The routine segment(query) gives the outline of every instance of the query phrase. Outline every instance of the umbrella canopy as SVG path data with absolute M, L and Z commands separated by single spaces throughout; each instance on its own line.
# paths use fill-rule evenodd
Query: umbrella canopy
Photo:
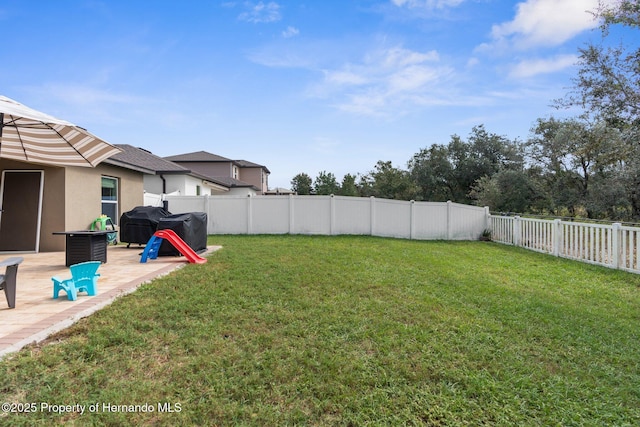
M 0 96 L 0 157 L 29 162 L 65 166 L 75 166 L 94 167 L 107 158 L 122 151 L 117 148 L 93 135 L 84 129 L 66 121 L 61 120 L 25 106 L 7 97 Z

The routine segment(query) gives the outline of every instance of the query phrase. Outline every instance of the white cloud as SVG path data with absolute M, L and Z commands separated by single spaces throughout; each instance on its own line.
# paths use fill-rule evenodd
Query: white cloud
M 290 38 L 299 35 L 299 31 L 297 28 L 290 26 L 288 26 L 287 29 L 282 32 L 282 36 L 285 38 Z
M 239 15 L 239 19 L 245 21 L 255 23 L 266 23 L 279 21 L 281 18 L 280 9 L 280 5 L 274 2 L 265 3 L 261 1 L 257 3 L 246 2 L 242 4 L 247 10 Z
M 598 24 L 588 12 L 597 9 L 598 0 L 528 0 L 517 5 L 517 13 L 513 20 L 493 26 L 492 31 L 493 45 L 501 45 L 505 42 L 517 48 L 524 49 L 536 46 L 554 46 L 559 45 L 572 38 L 583 31 L 595 28 Z
M 352 85 L 354 86 L 363 85 L 369 82 L 369 80 L 367 77 L 356 72 L 353 72 L 349 70 L 340 70 L 336 71 L 325 71 L 325 81 L 331 84 L 340 85 Z
M 572 55 L 559 55 L 550 59 L 543 59 L 525 60 L 520 62 L 514 66 L 509 75 L 514 78 L 523 78 L 530 77 L 541 74 L 557 72 L 572 66 L 576 64 L 579 56 L 571 54 Z
M 418 91 L 427 85 L 431 82 L 436 81 L 439 77 L 437 69 L 431 67 L 411 66 L 399 70 L 388 78 L 388 83 L 389 93 L 398 93 Z
M 439 63 L 439 54 L 435 51 L 421 52 L 409 50 L 401 47 L 395 47 L 386 49 L 380 49 L 365 56 L 362 62 L 347 64 L 340 68 L 324 71 L 324 81 L 314 90 L 314 95 L 334 99 L 334 105 L 340 110 L 364 115 L 383 116 L 402 114 L 413 106 L 448 103 L 440 93 L 440 84 L 453 73 L 452 69 Z
M 414 65 L 432 61 L 439 61 L 439 54 L 433 50 L 425 53 L 409 51 L 409 50 L 403 48 L 397 47 L 381 52 L 379 52 L 373 56 L 373 61 L 377 63 L 376 56 L 381 55 L 382 57 L 381 64 L 388 68 L 394 68 Z

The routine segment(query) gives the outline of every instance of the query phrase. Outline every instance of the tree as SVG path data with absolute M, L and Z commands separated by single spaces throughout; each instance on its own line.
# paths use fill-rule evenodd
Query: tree
M 408 163 L 409 171 L 411 178 L 418 188 L 417 200 L 438 201 L 447 201 L 453 199 L 453 166 L 449 159 L 449 152 L 447 146 L 435 144 L 427 148 L 421 149 Z
M 628 151 L 618 130 L 601 121 L 593 123 L 583 117 L 563 120 L 549 119 L 538 119 L 536 126 L 532 130 L 532 136 L 528 142 L 532 162 L 540 166 L 545 173 L 548 188 L 553 196 L 553 206 L 556 211 L 567 208 L 569 214 L 576 214 L 579 209 L 584 209 L 590 219 L 599 215 L 595 207 L 601 200 L 612 197 L 603 184 L 619 174 L 619 170 L 623 160 L 628 157 Z M 594 191 L 592 184 L 596 180 L 599 184 L 599 191 Z
M 419 193 L 422 200 L 437 201 L 451 200 L 456 202 L 467 203 L 471 202 L 470 193 L 476 182 L 483 177 L 490 177 L 504 169 L 521 169 L 523 165 L 523 150 L 520 143 L 516 141 L 510 141 L 506 137 L 487 132 L 483 125 L 473 127 L 467 142 L 457 135 L 453 135 L 448 145 L 435 145 L 422 150 L 409 161 L 409 170 L 412 178 L 419 187 Z
M 304 173 L 299 173 L 293 178 L 291 182 L 292 190 L 296 192 L 299 195 L 307 195 L 311 194 L 312 186 L 312 178 L 308 174 Z
M 320 171 L 314 182 L 314 189 L 316 195 L 325 195 L 338 194 L 340 190 L 340 187 L 334 174 L 330 172 Z
M 493 211 L 522 213 L 539 211 L 543 195 L 537 187 L 537 180 L 525 170 L 520 170 L 504 169 L 490 177 L 486 175 L 477 180 L 472 189 L 469 196 L 476 201 L 476 204 L 480 206 L 488 206 Z
M 614 2 L 600 0 L 598 9 L 593 14 L 595 18 L 601 20 L 602 41 L 599 45 L 592 43 L 579 50 L 578 74 L 574 81 L 574 89 L 563 99 L 557 101 L 559 106 L 579 106 L 590 114 L 599 116 L 606 120 L 621 121 L 638 126 L 640 118 L 640 47 L 627 47 L 621 44 L 607 46 L 603 45 L 609 39 L 611 26 L 620 25 L 636 29 L 640 28 L 640 0 L 621 0 Z
M 572 91 L 556 103 L 561 107 L 580 107 L 584 109 L 583 116 L 594 118 L 610 127 L 618 129 L 621 134 L 621 139 L 626 142 L 625 156 L 618 159 L 616 174 L 623 184 L 622 186 L 612 185 L 619 184 L 600 176 L 596 179 L 601 189 L 626 189 L 626 199 L 629 204 L 632 217 L 638 219 L 640 215 L 640 150 L 637 137 L 640 133 L 640 48 L 636 42 L 638 36 L 630 38 L 631 42 L 625 45 L 624 41 L 611 40 L 619 33 L 611 31 L 614 27 L 621 26 L 632 31 L 640 30 L 640 0 L 624 0 L 610 1 L 600 0 L 597 10 L 592 12 L 595 19 L 600 20 L 601 39 L 598 43 L 594 42 L 579 50 L 578 76 L 574 78 Z M 593 206 L 604 206 L 603 200 L 588 199 Z M 608 209 L 610 216 L 617 211 Z M 608 193 L 609 201 L 613 195 Z M 621 199 L 616 196 L 615 200 Z
M 359 196 L 359 190 L 356 181 L 357 175 L 346 174 L 343 178 L 339 194 L 345 196 Z
M 417 194 L 417 188 L 411 179 L 409 172 L 392 166 L 392 161 L 378 161 L 375 166 L 374 170 L 369 173 L 368 180 L 365 181 L 371 191 L 370 195 L 381 198 L 403 200 L 414 200 Z

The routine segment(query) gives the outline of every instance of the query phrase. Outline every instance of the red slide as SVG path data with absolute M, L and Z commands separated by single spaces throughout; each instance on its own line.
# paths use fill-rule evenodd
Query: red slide
M 191 263 L 202 264 L 207 262 L 207 260 L 200 256 L 177 235 L 173 230 L 167 229 L 155 231 L 154 236 L 159 238 L 166 239 L 170 243 Z

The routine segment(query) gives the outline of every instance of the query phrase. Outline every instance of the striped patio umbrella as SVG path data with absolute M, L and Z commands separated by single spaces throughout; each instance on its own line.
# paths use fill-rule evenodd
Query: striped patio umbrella
M 122 151 L 117 148 L 93 135 L 84 129 L 66 121 L 61 120 L 25 106 L 7 97 L 0 96 L 0 157 L 10 159 L 28 162 L 61 166 L 75 166 L 94 167 L 107 158 Z

